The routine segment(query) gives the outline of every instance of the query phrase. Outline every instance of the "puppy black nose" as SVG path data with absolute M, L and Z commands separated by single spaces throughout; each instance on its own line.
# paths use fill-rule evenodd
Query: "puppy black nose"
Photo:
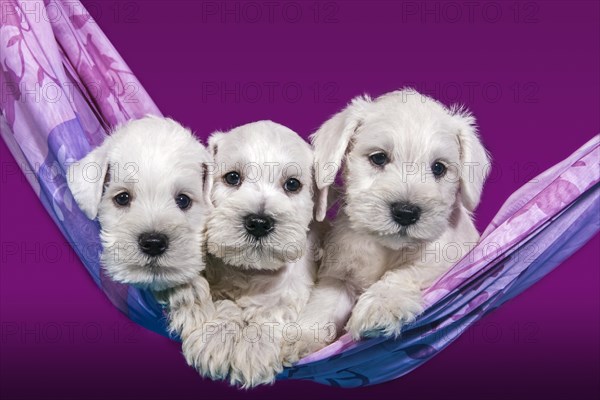
M 415 223 L 419 220 L 421 213 L 421 209 L 417 206 L 407 203 L 395 203 L 391 205 L 391 212 L 394 219 L 397 223 L 403 226 L 407 226 L 411 225 Z
M 268 234 L 273 230 L 274 224 L 273 219 L 267 216 L 263 215 L 253 214 L 249 214 L 244 219 L 244 225 L 247 232 L 257 238 L 264 236 Z
M 164 234 L 153 232 L 141 234 L 138 239 L 138 243 L 141 250 L 145 253 L 151 256 L 158 256 L 162 254 L 167 250 L 168 246 L 168 237 Z

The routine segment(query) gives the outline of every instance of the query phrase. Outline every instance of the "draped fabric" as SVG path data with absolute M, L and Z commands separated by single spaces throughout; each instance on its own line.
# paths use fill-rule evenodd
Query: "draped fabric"
M 0 133 L 34 190 L 97 284 L 115 306 L 135 322 L 166 336 L 164 312 L 148 292 L 114 282 L 106 277 L 99 263 L 100 246 L 98 222 L 87 219 L 77 206 L 68 188 L 66 172 L 68 164 L 80 159 L 101 142 L 114 126 L 147 114 L 161 115 L 155 104 L 83 6 L 72 0 L 22 1 L 2 1 L 0 33 L 0 84 L 3 94 L 0 99 Z M 329 346 L 301 360 L 299 364 L 283 371 L 278 379 L 307 379 L 333 386 L 352 387 L 369 385 L 391 380 L 409 372 L 434 356 L 452 342 L 472 324 L 543 277 L 595 235 L 599 229 L 600 192 L 599 188 L 600 136 L 596 135 L 569 157 L 526 184 L 507 200 L 483 234 L 480 243 L 425 292 L 426 310 L 414 323 L 405 326 L 399 339 L 370 339 L 355 343 L 346 334 Z

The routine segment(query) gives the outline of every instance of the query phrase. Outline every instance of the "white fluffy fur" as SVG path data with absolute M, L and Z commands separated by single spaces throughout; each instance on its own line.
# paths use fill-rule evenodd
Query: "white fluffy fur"
M 170 329 L 186 336 L 212 315 L 212 304 L 207 282 L 200 274 L 205 269 L 201 249 L 207 209 L 203 188 L 203 172 L 210 157 L 206 150 L 187 129 L 170 119 L 148 116 L 120 126 L 97 148 L 69 168 L 69 186 L 77 203 L 90 219 L 98 217 L 101 227 L 102 252 L 101 261 L 106 271 L 114 280 L 154 291 L 158 299 L 169 303 Z M 161 232 L 169 238 L 169 246 L 165 253 L 156 257 L 147 256 L 138 246 L 138 237 L 145 232 Z M 180 194 L 186 194 L 193 201 L 188 210 L 180 210 L 174 200 Z M 115 204 L 114 196 L 126 190 L 131 196 L 131 203 L 125 207 Z
M 294 322 L 308 299 L 316 273 L 315 250 L 319 235 L 317 229 L 309 230 L 313 212 L 313 155 L 310 146 L 288 128 L 270 121 L 261 121 L 242 126 L 225 133 L 215 133 L 209 140 L 209 148 L 214 158 L 211 198 L 214 206 L 207 223 L 208 252 L 207 273 L 213 297 L 217 301 L 216 324 L 203 332 L 197 332 L 184 342 L 184 353 L 189 362 L 205 376 L 223 379 L 228 377 L 230 383 L 247 387 L 273 382 L 276 374 L 282 370 L 281 349 L 283 336 L 296 334 L 293 328 L 286 325 Z M 258 240 L 246 234 L 242 218 L 252 213 L 263 213 L 275 219 L 274 231 Z M 283 189 L 284 182 L 293 176 L 303 183 L 300 192 L 289 193 Z M 224 182 L 224 174 L 236 170 L 243 178 L 240 186 L 231 186 Z
M 345 327 L 354 339 L 374 335 L 397 336 L 403 324 L 411 322 L 423 310 L 421 290 L 429 285 L 469 250 L 479 237 L 470 215 L 478 204 L 489 163 L 488 155 L 478 139 L 474 118 L 462 108 L 447 108 L 438 102 L 409 89 L 387 94 L 373 100 L 366 96 L 354 99 L 348 107 L 330 119 L 312 136 L 317 166 L 317 185 L 320 191 L 317 203 L 317 220 L 323 220 L 327 206 L 327 192 L 343 162 L 344 183 L 342 204 L 332 229 L 325 239 L 325 254 L 318 273 L 317 283 L 299 320 L 303 334 L 301 340 L 287 345 L 283 353 L 287 363 L 291 363 L 333 341 Z M 405 227 L 395 224 L 389 206 L 395 202 L 409 202 L 423 209 L 419 222 Z M 369 159 L 370 154 L 383 150 L 390 158 L 390 162 L 382 168 L 374 166 Z M 441 160 L 449 167 L 445 176 L 435 179 L 429 167 L 437 160 Z

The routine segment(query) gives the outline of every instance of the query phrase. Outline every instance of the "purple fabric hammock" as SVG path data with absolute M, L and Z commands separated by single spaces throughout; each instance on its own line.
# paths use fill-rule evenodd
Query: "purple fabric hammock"
M 0 134 L 49 213 L 77 253 L 95 281 L 115 306 L 136 323 L 167 336 L 163 311 L 148 292 L 116 283 L 107 278 L 99 264 L 100 243 L 98 222 L 88 220 L 78 208 L 67 186 L 65 172 L 69 163 L 80 159 L 101 142 L 112 126 L 148 114 L 161 115 L 158 109 L 106 37 L 81 5 L 73 1 L 2 1 L 0 33 L 0 85 L 4 94 L 1 99 Z M 373 339 L 353 343 L 347 335 L 280 374 L 279 379 L 307 379 L 334 386 L 352 387 L 370 385 L 394 379 L 409 372 L 435 355 L 453 341 L 472 324 L 543 277 L 595 235 L 599 231 L 600 189 L 600 136 L 596 135 L 568 158 L 543 173 L 522 187 L 508 199 L 485 231 L 479 244 L 425 293 L 427 309 L 415 322 L 405 327 L 399 339 Z M 45 13 L 46 18 L 35 18 L 36 13 Z

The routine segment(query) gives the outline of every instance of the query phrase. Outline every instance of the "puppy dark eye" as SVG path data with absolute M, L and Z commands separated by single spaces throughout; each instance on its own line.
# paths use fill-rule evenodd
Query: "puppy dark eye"
M 370 155 L 369 158 L 372 163 L 377 166 L 383 166 L 388 163 L 388 159 L 387 155 L 383 152 L 379 152 Z
M 122 192 L 118 194 L 113 198 L 115 204 L 122 207 L 129 205 L 130 201 L 130 196 L 128 192 Z
M 190 198 L 187 195 L 183 194 L 179 194 L 175 199 L 175 201 L 178 207 L 182 210 L 186 210 L 190 207 L 192 202 Z
M 447 167 L 442 163 L 438 161 L 437 161 L 433 163 L 431 167 L 432 172 L 436 177 L 440 177 L 444 175 L 447 169 Z
M 226 183 L 232 186 L 238 186 L 241 182 L 241 178 L 239 173 L 235 171 L 231 171 L 231 172 L 226 173 L 223 178 Z
M 298 191 L 301 187 L 301 182 L 297 179 L 293 178 L 289 178 L 291 179 L 286 180 L 283 186 L 286 191 L 290 192 L 294 192 Z

